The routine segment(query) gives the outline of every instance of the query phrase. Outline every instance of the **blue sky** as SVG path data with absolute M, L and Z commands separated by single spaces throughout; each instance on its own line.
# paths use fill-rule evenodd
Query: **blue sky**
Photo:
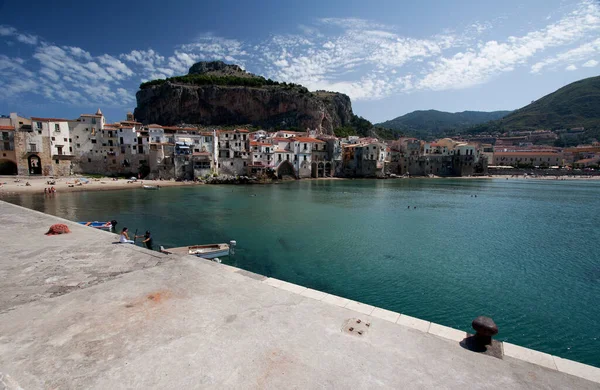
M 263 1 L 257 2 L 233 0 L 217 2 L 139 0 L 90 2 L 55 1 L 23 2 L 0 0 L 0 113 L 18 112 L 22 115 L 72 118 L 101 108 L 111 122 L 123 119 L 126 112 L 135 108 L 135 94 L 141 81 L 184 74 L 195 61 L 217 59 L 239 64 L 249 71 L 272 79 L 303 84 L 312 90 L 321 89 L 343 92 L 351 96 L 355 113 L 377 123 L 419 109 L 437 109 L 447 111 L 516 109 L 575 80 L 598 75 L 600 68 L 600 2 L 588 0 L 466 1 L 368 1 L 347 0 Z

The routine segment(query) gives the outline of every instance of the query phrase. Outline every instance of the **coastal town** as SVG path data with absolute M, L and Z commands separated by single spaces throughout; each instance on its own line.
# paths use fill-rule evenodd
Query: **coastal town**
M 218 176 L 238 176 L 299 179 L 335 177 L 356 178 L 377 178 L 403 176 L 439 176 L 443 177 L 486 176 L 490 169 L 515 168 L 596 168 L 600 160 L 600 143 L 570 148 L 560 148 L 538 144 L 540 139 L 554 140 L 556 133 L 545 130 L 534 131 L 497 137 L 487 136 L 445 138 L 430 142 L 404 137 L 392 141 L 369 137 L 351 136 L 340 138 L 309 129 L 303 132 L 284 130 L 210 129 L 187 126 L 164 126 L 157 124 L 143 125 L 129 112 L 123 121 L 109 123 L 99 108 L 95 114 L 82 114 L 76 119 L 22 117 L 14 113 L 0 117 L 0 173 L 6 175 L 67 177 L 79 174 L 93 174 L 109 176 L 133 176 L 150 180 L 176 180 L 193 181 Z M 580 129 L 566 130 L 568 135 Z

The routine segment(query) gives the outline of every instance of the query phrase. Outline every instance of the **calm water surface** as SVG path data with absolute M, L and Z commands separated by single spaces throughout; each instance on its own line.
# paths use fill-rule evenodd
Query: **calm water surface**
M 411 180 L 304 181 L 268 186 L 205 186 L 148 191 L 140 190 L 60 194 L 52 198 L 41 196 L 15 196 L 4 199 L 21 205 L 76 221 L 117 219 L 120 227 L 127 226 L 133 231 L 151 230 L 157 244 L 167 247 L 238 240 L 237 254 L 222 260 L 234 266 L 467 331 L 473 318 L 479 315 L 492 316 L 500 328 L 499 339 L 600 367 L 600 254 L 598 244 L 600 229 L 600 182 L 497 180 Z

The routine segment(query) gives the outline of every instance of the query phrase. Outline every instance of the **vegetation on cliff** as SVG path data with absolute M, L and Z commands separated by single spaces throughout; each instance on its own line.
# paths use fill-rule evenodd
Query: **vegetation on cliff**
M 287 89 L 296 89 L 302 93 L 309 93 L 308 89 L 298 84 L 273 81 L 273 80 L 258 76 L 254 77 L 243 77 L 226 75 L 222 76 L 199 74 L 187 74 L 189 75 L 177 76 L 165 79 L 158 79 L 145 82 L 140 84 L 140 89 L 144 89 L 164 84 L 170 82 L 174 84 L 193 85 L 203 86 L 206 85 L 233 86 L 257 87 L 274 86 L 278 86 Z

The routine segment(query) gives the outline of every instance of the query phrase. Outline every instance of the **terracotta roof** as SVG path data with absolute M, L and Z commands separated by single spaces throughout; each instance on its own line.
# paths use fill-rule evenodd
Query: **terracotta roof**
M 592 163 L 600 161 L 600 157 L 594 157 L 592 158 L 582 159 L 574 162 L 577 164 Z
M 105 124 L 104 126 L 105 128 L 108 127 L 118 128 L 120 126 L 117 124 Z
M 131 124 L 142 125 L 142 123 L 135 121 L 120 121 L 120 123 L 127 124 Z
M 287 150 L 274 150 L 274 153 L 293 153 L 293 151 Z
M 212 132 L 200 132 L 199 134 L 203 136 L 211 136 L 212 138 L 213 134 Z
M 151 124 L 146 127 L 150 128 L 163 128 L 163 126 L 156 124 Z
M 281 137 L 274 137 L 270 139 L 273 139 L 271 140 L 277 141 L 281 141 L 290 142 L 291 140 L 291 138 Z
M 69 121 L 68 119 L 60 118 L 46 118 L 32 117 L 31 120 L 34 121 L 54 122 L 58 122 Z
M 293 137 L 289 140 L 293 140 L 298 142 L 315 143 L 325 143 L 325 141 L 319 140 L 314 138 L 306 137 Z
M 500 155 L 511 156 L 520 155 L 539 156 L 553 156 L 560 157 L 560 153 L 550 152 L 544 152 L 528 151 L 524 151 L 522 152 L 494 152 L 495 155 Z
M 14 130 L 14 127 L 12 126 L 8 126 L 0 125 L 0 130 Z
M 564 152 L 571 153 L 590 152 L 600 152 L 600 147 L 586 147 L 582 148 L 568 148 L 564 150 Z
M 255 141 L 251 141 L 250 144 L 252 146 L 273 146 L 272 144 L 268 143 L 261 142 Z

